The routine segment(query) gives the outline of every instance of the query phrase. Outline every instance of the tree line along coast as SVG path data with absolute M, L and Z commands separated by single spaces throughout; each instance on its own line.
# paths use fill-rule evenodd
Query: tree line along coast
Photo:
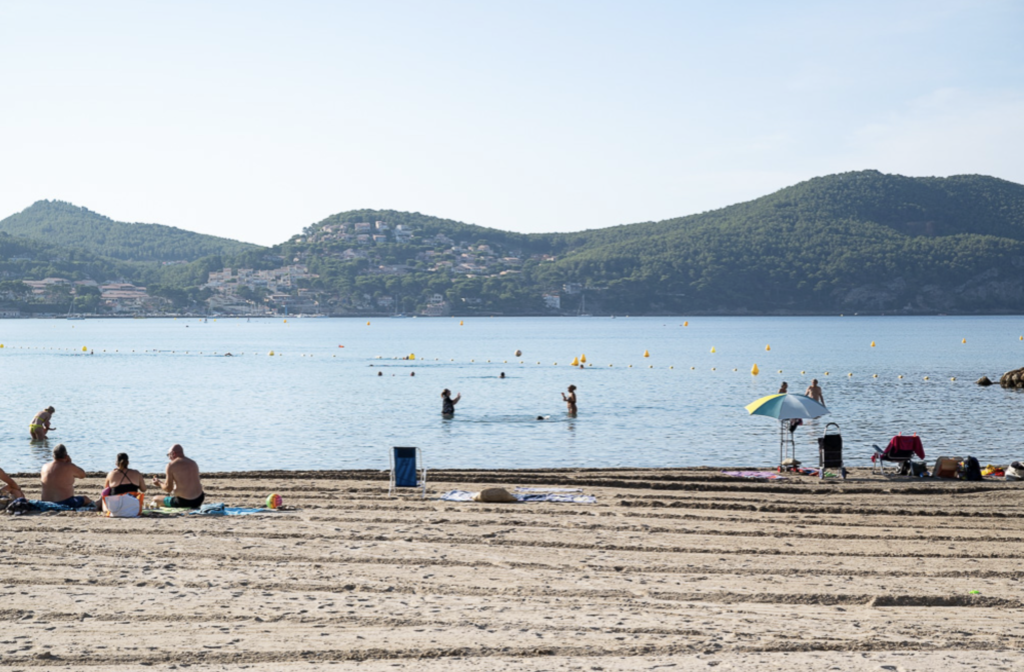
M 87 315 L 460 315 L 827 314 L 842 312 L 901 314 L 956 313 L 1014 313 L 1024 310 L 1024 185 L 976 174 L 941 178 L 916 178 L 863 171 L 815 178 L 745 203 L 682 218 L 563 233 L 525 234 L 487 228 L 420 214 L 387 210 L 353 210 L 332 215 L 273 247 L 263 247 L 162 225 L 123 223 L 61 201 L 41 201 L 0 222 L 0 317 Z

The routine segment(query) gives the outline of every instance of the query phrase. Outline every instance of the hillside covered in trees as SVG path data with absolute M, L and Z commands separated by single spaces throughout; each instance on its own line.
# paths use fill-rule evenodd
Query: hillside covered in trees
M 115 260 L 107 247 L 74 243 L 89 230 L 115 241 L 123 228 L 154 225 L 121 225 L 68 204 L 37 205 L 0 223 L 0 232 L 16 217 L 22 232 L 29 211 L 36 235 L 48 226 L 47 211 L 73 230 L 68 208 L 90 214 L 84 232 L 49 238 L 48 247 L 20 255 L 12 245 L 44 245 L 0 235 L 0 270 L 9 278 L 72 273 L 101 281 L 114 275 L 147 284 L 177 309 L 260 310 L 338 314 L 408 313 L 441 314 L 568 314 L 805 313 L 855 312 L 950 313 L 1017 312 L 1024 310 L 1024 186 L 991 177 L 967 175 L 944 178 L 915 178 L 864 171 L 815 178 L 751 201 L 687 217 L 566 233 L 524 234 L 504 231 L 413 213 L 384 210 L 355 210 L 332 215 L 273 248 L 222 246 L 217 252 L 188 258 L 183 250 L 201 251 L 200 240 L 224 241 L 213 237 L 177 238 L 166 230 L 199 236 L 168 227 L 157 227 L 153 239 L 138 228 L 132 231 L 150 259 L 187 259 L 186 264 L 164 265 L 125 254 Z M 165 253 L 159 240 L 195 242 Z
M 248 243 L 201 234 L 165 225 L 118 222 L 84 208 L 60 201 L 41 200 L 21 212 L 0 220 L 0 231 L 18 236 L 125 261 L 194 261 L 207 256 L 237 254 L 259 247 Z

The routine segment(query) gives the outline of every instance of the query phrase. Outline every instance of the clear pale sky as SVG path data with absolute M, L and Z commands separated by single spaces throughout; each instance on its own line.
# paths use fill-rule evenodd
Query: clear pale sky
M 747 200 L 814 176 L 868 168 L 914 176 L 983 173 L 1024 184 L 1024 3 L 1011 1 L 834 2 L 532 1 L 149 2 L 0 0 L 0 219 L 44 198 L 69 201 L 122 221 L 158 223 L 265 244 L 277 243 L 331 214 L 358 207 L 409 210 L 504 229 L 528 232 L 575 230 L 687 215 Z

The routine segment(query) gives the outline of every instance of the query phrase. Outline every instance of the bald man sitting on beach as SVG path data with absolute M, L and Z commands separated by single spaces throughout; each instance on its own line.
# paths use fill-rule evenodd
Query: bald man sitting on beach
M 196 462 L 185 456 L 181 445 L 175 443 L 167 453 L 169 460 L 165 472 L 165 481 L 154 477 L 151 484 L 170 495 L 163 497 L 162 506 L 172 508 L 199 508 L 206 497 L 201 483 L 199 467 Z
M 86 472 L 71 461 L 64 444 L 58 444 L 53 450 L 53 460 L 42 467 L 41 474 L 41 481 L 42 487 L 41 500 L 75 508 L 81 508 L 93 504 L 88 497 L 74 495 L 74 480 L 86 477 Z

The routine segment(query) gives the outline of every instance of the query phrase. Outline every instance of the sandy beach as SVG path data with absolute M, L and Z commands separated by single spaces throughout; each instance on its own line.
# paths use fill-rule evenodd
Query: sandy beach
M 387 497 L 387 476 L 379 471 L 226 473 L 205 475 L 207 501 L 257 507 L 270 492 L 278 492 L 294 511 L 247 516 L 116 519 L 73 513 L 0 517 L 0 667 L 7 670 L 73 669 L 99 672 L 130 669 L 249 670 L 652 670 L 656 669 L 1011 670 L 1023 666 L 1024 486 L 998 481 L 975 483 L 883 478 L 858 469 L 845 484 L 800 476 L 774 483 L 726 478 L 716 470 L 623 470 L 438 471 L 429 473 L 428 499 L 409 493 Z M 439 501 L 436 496 L 451 489 L 476 490 L 491 486 L 578 487 L 598 498 L 595 504 L 538 503 L 490 504 Z M 38 476 L 15 475 L 31 499 L 38 496 Z M 76 492 L 96 496 L 103 480 L 94 473 Z

